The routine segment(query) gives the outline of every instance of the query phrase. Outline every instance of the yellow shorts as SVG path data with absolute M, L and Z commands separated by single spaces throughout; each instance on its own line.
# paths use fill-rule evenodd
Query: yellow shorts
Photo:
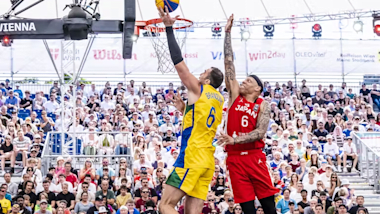
M 190 169 L 175 167 L 171 172 L 166 182 L 166 184 L 180 189 L 190 196 L 204 200 L 206 200 L 210 183 L 213 177 L 214 169 L 200 168 L 188 168 Z

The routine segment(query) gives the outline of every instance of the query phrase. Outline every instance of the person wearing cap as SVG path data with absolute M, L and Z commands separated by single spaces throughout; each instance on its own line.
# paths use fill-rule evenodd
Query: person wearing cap
M 350 136 L 346 138 L 347 140 L 348 141 L 344 143 L 343 148 L 343 163 L 344 169 L 343 167 L 343 172 L 347 172 L 347 167 L 346 169 L 347 164 L 347 160 L 349 160 L 353 161 L 352 165 L 351 172 L 357 172 L 356 166 L 357 166 L 358 161 L 358 157 L 357 152 L 356 145 L 352 143 L 352 137 Z
M 329 163 L 329 164 L 333 166 L 333 164 L 332 160 L 337 160 L 337 169 L 339 173 L 341 170 L 341 159 L 339 155 L 339 146 L 338 148 L 337 144 L 333 143 L 331 134 L 326 136 L 327 142 L 324 146 L 324 152 L 325 158 Z
M 10 212 L 10 214 L 19 214 L 20 212 L 20 205 L 18 204 L 14 204 L 11 209 Z
M 338 212 L 336 213 L 341 214 L 347 214 L 347 210 L 348 210 L 347 206 L 343 204 L 340 204 L 338 208 Z
M 99 197 L 96 197 L 94 206 L 90 207 L 87 211 L 87 214 L 93 214 L 104 213 L 111 214 L 111 213 L 105 204 L 102 196 L 97 196 Z
M 373 116 L 369 116 L 371 117 L 368 117 L 369 122 L 367 126 L 365 127 L 367 130 L 368 131 L 371 127 L 374 132 L 380 132 L 380 125 L 376 124 L 376 118 Z
M 166 132 L 163 133 L 163 137 L 162 139 L 164 147 L 166 145 L 167 145 L 168 142 L 173 142 L 173 141 L 177 142 L 177 138 L 176 137 L 173 129 L 176 127 L 173 126 L 171 127 L 167 127 L 167 128 Z
M 40 202 L 39 207 L 40 209 L 36 212 L 34 213 L 37 214 L 52 214 L 52 212 L 48 210 L 48 205 L 49 207 L 48 201 L 44 199 L 43 198 Z
M 226 202 L 228 205 L 228 207 L 223 210 L 222 213 L 225 214 L 234 214 L 234 208 L 235 202 L 234 204 L 234 199 L 233 197 L 229 197 L 226 201 Z

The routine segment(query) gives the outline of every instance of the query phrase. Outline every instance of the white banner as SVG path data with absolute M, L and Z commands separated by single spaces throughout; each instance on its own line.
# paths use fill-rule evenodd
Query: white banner
M 295 71 L 302 73 L 311 73 L 340 74 L 344 68 L 345 73 L 376 73 L 380 68 L 380 48 L 377 41 L 343 41 L 343 53 L 341 57 L 341 46 L 339 40 L 295 40 L 293 46 L 293 40 L 250 40 L 246 43 L 234 38 L 233 43 L 236 69 L 238 76 L 245 76 L 247 68 L 249 73 L 274 73 L 291 74 Z M 150 40 L 146 38 L 140 38 L 133 48 L 133 57 L 129 60 L 122 60 L 121 38 L 96 38 L 83 70 L 82 75 L 102 74 L 111 75 L 121 75 L 124 71 L 133 75 L 143 74 L 148 75 L 157 75 L 157 57 Z M 224 66 L 223 55 L 223 39 L 188 39 L 182 51 L 183 56 L 192 72 L 197 75 L 212 66 L 223 70 Z M 13 59 L 14 71 L 22 73 L 49 72 L 54 73 L 54 69 L 45 47 L 41 41 L 35 40 L 18 40 L 13 43 Z M 60 71 L 62 58 L 64 65 L 71 55 L 72 49 L 62 53 L 60 40 L 48 41 L 52 58 Z M 11 60 L 10 48 L 0 47 L 0 73 L 10 72 Z M 75 43 L 75 62 L 78 69 L 86 48 L 88 41 L 80 41 Z M 342 65 L 342 58 L 345 63 Z

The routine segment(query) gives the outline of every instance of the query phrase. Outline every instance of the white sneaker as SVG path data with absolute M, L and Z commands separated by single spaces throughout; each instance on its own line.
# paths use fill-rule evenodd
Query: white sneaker
M 352 168 L 351 171 L 353 173 L 357 173 L 358 171 L 356 168 Z
M 339 172 L 343 171 L 341 169 L 341 166 L 338 166 L 337 171 Z
M 344 171 L 345 173 L 348 172 L 347 168 L 345 166 L 343 169 L 343 173 Z
M 2 170 L 2 173 L 1 171 L 0 176 L 4 176 L 6 172 L 4 171 L 6 170 Z

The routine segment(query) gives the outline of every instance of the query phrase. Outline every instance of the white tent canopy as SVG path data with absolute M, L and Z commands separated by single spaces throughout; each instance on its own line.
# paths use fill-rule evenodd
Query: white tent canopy
M 227 14 L 234 13 L 239 18 L 262 19 L 268 17 L 268 12 L 271 17 L 290 17 L 294 15 L 329 13 L 335 13 L 348 11 L 373 10 L 380 9 L 380 1 L 368 0 L 285 0 L 193 0 L 181 0 L 180 3 L 183 14 L 180 9 L 173 13 L 178 14 L 194 21 L 218 21 L 225 20 L 225 16 L 223 12 L 222 6 Z M 37 6 L 27 11 L 19 16 L 30 18 L 56 18 L 58 13 L 58 17 L 62 17 L 68 13 L 68 10 L 62 11 L 65 5 L 72 3 L 72 0 L 46 0 Z M 99 8 L 103 19 L 123 19 L 123 0 L 100 0 L 100 4 Z M 159 17 L 158 16 L 155 6 L 154 0 L 136 0 L 138 5 L 141 9 L 137 8 L 137 20 L 146 20 Z M 2 0 L 0 3 L 0 14 L 5 13 L 11 5 L 10 0 Z M 19 8 L 20 9 L 27 5 L 35 2 L 35 0 L 26 0 Z

